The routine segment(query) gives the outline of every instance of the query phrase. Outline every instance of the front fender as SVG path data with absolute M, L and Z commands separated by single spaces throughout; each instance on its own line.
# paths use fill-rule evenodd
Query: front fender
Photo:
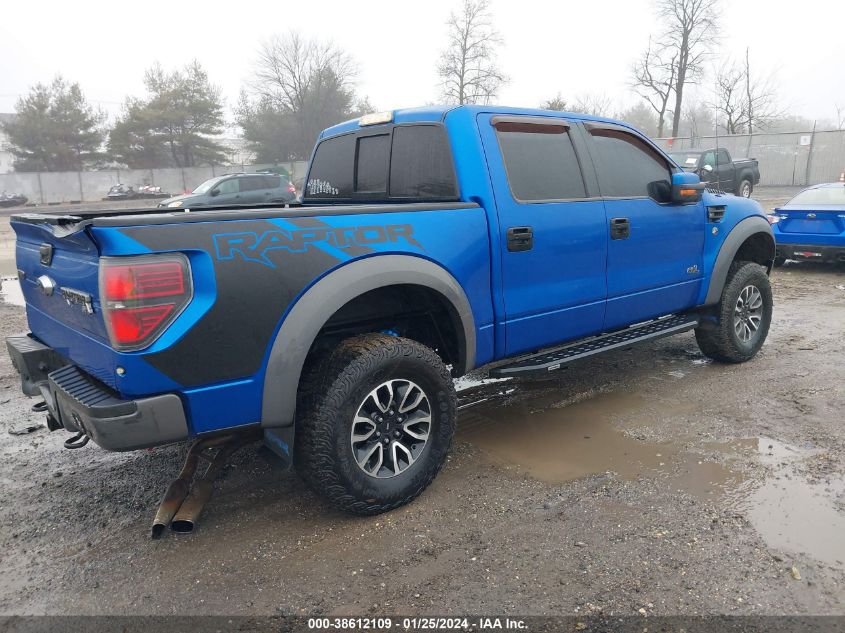
M 462 325 L 460 331 L 463 335 L 460 369 L 462 374 L 475 366 L 476 350 L 476 332 L 473 314 L 465 292 L 457 280 L 445 269 L 430 261 L 419 257 L 400 255 L 384 255 L 357 260 L 337 269 L 320 280 L 299 298 L 286 317 L 272 345 L 264 379 L 261 424 L 264 428 L 289 426 L 294 420 L 296 397 L 301 373 L 309 350 L 318 333 L 335 312 L 351 300 L 371 290 L 398 284 L 412 284 L 427 287 L 438 292 L 450 301 Z
M 754 215 L 746 218 L 737 223 L 724 239 L 717 256 L 711 274 L 707 293 L 703 305 L 713 305 L 719 302 L 730 267 L 742 245 L 754 234 L 761 233 L 768 235 L 771 239 L 772 251 L 769 260 L 769 268 L 775 255 L 774 248 L 775 241 L 771 226 L 765 218 L 758 215 Z

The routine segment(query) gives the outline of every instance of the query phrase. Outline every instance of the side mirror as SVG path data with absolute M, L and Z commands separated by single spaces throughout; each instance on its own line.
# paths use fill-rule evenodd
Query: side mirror
M 709 173 L 712 172 L 713 172 L 714 169 L 712 165 L 706 164 L 701 168 L 705 171 Z
M 672 174 L 671 181 L 671 202 L 675 204 L 690 204 L 700 202 L 705 185 L 696 174 L 687 172 L 677 172 Z
M 210 191 L 209 194 L 211 197 L 215 197 L 219 195 L 220 194 L 220 190 L 215 188 Z

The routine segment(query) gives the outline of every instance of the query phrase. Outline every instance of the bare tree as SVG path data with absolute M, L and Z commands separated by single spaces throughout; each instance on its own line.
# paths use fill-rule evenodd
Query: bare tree
M 573 111 L 596 116 L 606 117 L 611 116 L 613 109 L 613 103 L 611 98 L 606 95 L 600 94 L 591 94 L 583 94 L 577 97 L 573 105 Z
M 744 73 L 735 63 L 725 63 L 717 71 L 715 76 L 714 101 L 711 105 L 723 120 L 722 124 L 728 134 L 737 134 L 742 132 L 744 124 L 747 120 L 747 116 L 744 89 L 745 82 Z
M 372 109 L 365 101 L 357 102 L 354 87 L 357 71 L 356 64 L 350 55 L 331 42 L 322 42 L 305 38 L 294 30 L 283 36 L 274 36 L 261 45 L 246 99 L 242 99 L 238 111 L 238 119 L 247 139 L 258 149 L 269 142 L 278 147 L 264 149 L 268 152 L 283 159 L 308 157 L 320 130 L 354 116 L 359 108 Z M 270 140 L 270 136 L 279 136 L 276 140 Z
M 541 109 L 559 111 L 566 111 L 568 107 L 568 103 L 565 99 L 564 100 L 559 92 L 554 97 L 543 102 L 540 106 Z
M 834 106 L 836 113 L 836 129 L 841 130 L 845 129 L 845 105 L 841 104 L 835 104 Z
M 747 47 L 746 51 L 744 71 L 745 89 L 746 130 L 750 134 L 756 129 L 767 129 L 771 123 L 784 115 L 784 111 L 778 107 L 776 89 L 772 76 L 756 76 L 752 74 L 750 62 L 750 52 Z
M 506 78 L 497 66 L 496 49 L 503 41 L 492 24 L 489 0 L 464 0 L 459 12 L 452 12 L 447 23 L 448 46 L 441 56 L 438 68 L 441 84 L 442 95 L 447 102 L 460 104 L 490 103 L 497 95 Z
M 750 62 L 750 54 L 747 49 L 745 59 L 741 66 L 734 62 L 724 62 L 716 72 L 715 83 L 715 100 L 712 105 L 723 120 L 724 127 L 728 134 L 751 133 L 756 130 L 769 128 L 774 121 L 783 117 L 783 111 L 777 106 L 776 90 L 771 76 L 756 77 L 752 72 Z
M 665 31 L 659 42 L 670 59 L 674 58 L 673 65 L 675 70 L 673 79 L 674 105 L 672 112 L 672 136 L 677 136 L 683 111 L 684 88 L 687 84 L 699 81 L 704 70 L 706 59 L 718 33 L 718 0 L 657 0 L 657 10 L 659 17 L 665 21 Z
M 657 129 L 657 137 L 663 137 L 668 104 L 675 86 L 675 78 L 677 70 L 677 51 L 663 47 L 653 49 L 651 38 L 648 47 L 641 57 L 634 65 L 632 69 L 632 87 L 651 107 L 656 113 L 658 118 Z

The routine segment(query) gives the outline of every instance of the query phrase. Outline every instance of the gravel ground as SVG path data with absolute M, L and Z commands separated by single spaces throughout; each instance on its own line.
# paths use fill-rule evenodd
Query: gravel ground
M 792 263 L 774 272 L 775 316 L 769 339 L 756 360 L 735 367 L 709 363 L 689 333 L 580 362 L 541 381 L 489 381 L 480 375 L 461 380 L 459 429 L 447 465 L 429 490 L 410 506 L 375 518 L 355 518 L 339 513 L 308 491 L 295 475 L 273 471 L 251 445 L 237 454 L 220 476 L 216 492 L 193 535 L 149 540 L 150 523 L 161 493 L 180 468 L 184 445 L 118 455 L 92 446 L 72 452 L 61 447 L 66 435 L 41 429 L 23 436 L 7 432 L 44 421 L 20 392 L 17 377 L 5 355 L 0 355 L 0 474 L 4 495 L 0 516 L 0 614 L 324 614 L 351 615 L 491 613 L 537 615 L 845 614 L 845 436 L 841 413 L 845 406 L 845 269 Z M 0 330 L 4 336 L 25 330 L 23 309 L 0 303 Z

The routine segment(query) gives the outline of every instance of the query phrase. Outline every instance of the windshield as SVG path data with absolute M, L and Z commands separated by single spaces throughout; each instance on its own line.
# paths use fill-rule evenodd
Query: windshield
M 669 153 L 673 160 L 679 165 L 685 167 L 693 167 L 697 165 L 699 160 L 700 154 L 696 153 L 693 154 L 684 152 Z
M 192 193 L 197 194 L 202 194 L 206 192 L 212 188 L 220 180 L 220 176 L 216 178 L 213 178 L 206 181 L 201 184 L 192 191 Z
M 800 206 L 813 205 L 845 205 L 845 186 L 831 186 L 805 190 L 789 201 L 788 205 Z

